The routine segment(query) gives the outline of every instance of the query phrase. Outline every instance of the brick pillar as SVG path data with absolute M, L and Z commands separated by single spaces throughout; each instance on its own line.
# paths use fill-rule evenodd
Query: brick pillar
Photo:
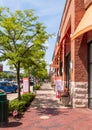
M 73 108 L 80 107 L 88 107 L 88 80 L 87 63 L 87 45 L 85 35 L 83 38 L 83 35 L 77 38 L 73 41 L 71 43 L 71 60 L 73 64 L 73 68 L 71 74 L 71 99 Z M 84 0 L 77 0 L 77 1 L 75 0 L 75 7 L 74 5 L 75 9 L 73 10 L 75 10 L 71 20 L 71 33 L 73 34 L 75 29 L 76 29 L 77 25 L 78 27 L 79 22 L 84 14 L 85 10 L 84 9 Z
M 62 76 L 63 80 L 63 84 L 65 87 L 66 81 L 66 71 L 65 58 L 65 40 L 63 41 L 62 50 L 62 59 L 63 63 L 62 61 L 63 65 L 62 64 L 63 72 L 63 78 Z

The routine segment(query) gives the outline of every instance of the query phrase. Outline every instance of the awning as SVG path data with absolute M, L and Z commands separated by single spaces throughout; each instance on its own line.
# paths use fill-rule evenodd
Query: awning
M 71 40 L 75 40 L 74 39 L 88 31 L 92 30 L 92 4 L 86 11 L 84 15 L 79 24 L 74 33 L 71 37 Z

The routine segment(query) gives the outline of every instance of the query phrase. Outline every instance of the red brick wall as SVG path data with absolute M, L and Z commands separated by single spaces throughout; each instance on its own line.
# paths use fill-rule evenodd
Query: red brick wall
M 85 9 L 86 8 L 92 3 L 92 0 L 84 0 Z
M 65 40 L 66 52 L 65 51 L 66 55 L 65 53 L 66 56 L 71 50 L 71 45 L 70 34 L 71 32 L 70 27 L 66 35 Z
M 75 29 L 77 27 L 79 23 L 85 12 L 84 4 L 84 0 L 75 0 L 75 13 L 74 11 L 75 15 L 74 13 L 75 17 Z
M 66 44 L 67 42 L 66 49 L 67 53 L 70 49 L 71 51 L 71 60 L 73 63 L 73 70 L 71 72 L 71 81 L 76 82 L 86 82 L 88 78 L 86 77 L 88 76 L 87 73 L 87 46 L 86 42 L 85 37 L 84 37 L 80 36 L 82 37 L 76 39 L 75 41 L 71 41 L 71 45 L 70 46 L 70 41 L 66 39 Z M 73 34 L 78 25 L 82 18 L 85 12 L 85 9 L 84 0 L 67 0 L 64 11 L 61 23 L 60 30 L 61 34 L 61 38 L 60 38 L 62 42 L 62 37 L 65 36 L 66 33 L 70 26 L 71 26 L 71 30 L 70 34 Z M 85 57 L 84 54 L 84 49 L 85 51 Z M 63 59 L 64 61 L 64 57 L 63 55 Z M 64 63 L 63 66 L 64 68 Z
M 82 36 L 78 37 L 80 38 L 74 39 L 76 40 L 72 42 L 74 43 L 70 43 L 73 44 L 72 47 L 73 45 L 72 50 L 73 50 L 71 55 L 72 57 L 73 63 L 73 73 L 72 71 L 73 75 L 72 80 L 78 82 L 86 82 L 88 78 L 86 77 L 88 77 L 87 70 L 87 47 L 86 38 Z M 76 14 L 72 14 L 74 18 L 74 24 L 70 25 L 73 26 L 72 29 L 72 33 L 74 28 L 74 31 L 77 27 L 83 16 L 85 12 L 84 4 L 84 0 L 77 0 L 77 1 L 75 0 L 75 2 L 73 6 L 75 6 L 75 11 L 74 13 Z M 72 56 L 73 55 L 74 53 L 74 56 Z
M 92 41 L 92 30 L 88 32 L 87 33 L 87 42 Z
M 82 37 L 78 39 L 76 39 L 75 54 L 75 81 L 78 82 L 86 82 L 88 79 L 88 72 L 87 65 L 88 61 L 86 60 L 88 60 L 87 53 L 87 42 L 86 37 L 85 35 L 82 39 Z
M 75 81 L 78 82 L 85 82 L 88 80 L 87 76 L 88 78 L 87 71 L 87 45 L 86 41 L 87 43 L 86 38 L 86 36 L 82 37 L 81 35 L 81 37 L 76 39 L 75 42 L 75 53 L 76 51 L 75 56 Z M 76 20 L 75 24 L 75 28 L 79 23 L 79 22 L 83 16 L 85 12 L 84 4 L 84 0 L 76 0 L 78 1 L 74 0 L 76 1 L 75 6 L 75 17 L 76 15 L 75 20 Z

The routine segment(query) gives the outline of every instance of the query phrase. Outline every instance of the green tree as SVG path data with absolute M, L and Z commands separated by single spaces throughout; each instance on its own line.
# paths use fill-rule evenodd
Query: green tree
M 38 73 L 33 73 L 34 69 L 34 67 L 36 71 L 37 70 L 39 69 L 39 70 L 43 69 L 39 66 L 41 64 L 43 57 L 44 59 L 45 53 L 45 48 L 43 47 L 38 48 L 40 47 L 38 46 L 37 46 L 33 48 L 30 54 L 31 56 L 32 57 L 29 56 L 26 60 L 26 65 L 23 61 L 22 67 L 23 65 L 26 75 L 26 76 L 30 78 L 30 76 L 38 77 L 37 76 L 36 74 Z M 29 89 L 28 89 L 30 93 L 30 84 L 29 86 Z M 35 52 L 37 53 L 34 53 Z M 36 68 L 39 68 L 37 69 Z
M 7 74 L 4 72 L 0 72 L 0 78 L 2 79 L 3 78 L 7 78 Z
M 46 60 L 42 60 L 38 61 L 37 65 L 34 65 L 31 69 L 31 74 L 37 78 L 42 79 L 43 79 L 47 78 L 47 74 L 48 75 L 46 67 L 47 65 L 45 61 Z
M 34 11 L 30 9 L 28 10 L 21 11 L 19 10 L 14 11 L 16 12 L 12 12 L 7 8 L 0 8 L 0 51 L 1 55 L 0 56 L 0 60 L 8 60 L 9 65 L 13 66 L 16 70 L 17 75 L 18 89 L 18 99 L 20 100 L 21 97 L 20 92 L 20 68 L 24 66 L 24 64 L 28 64 L 28 60 L 32 59 L 31 60 L 31 64 L 33 60 L 34 62 L 33 54 L 32 56 L 29 54 L 32 54 L 34 49 L 35 50 L 39 49 L 41 50 L 45 49 L 44 45 L 45 41 L 49 38 L 49 36 L 46 31 L 46 27 L 41 23 L 38 21 L 38 17 L 34 15 Z M 34 52 L 35 54 L 36 56 L 36 52 Z

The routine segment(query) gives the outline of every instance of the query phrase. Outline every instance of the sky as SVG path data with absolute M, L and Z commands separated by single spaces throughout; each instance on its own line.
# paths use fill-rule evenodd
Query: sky
M 62 16 L 65 4 L 65 1 L 67 0 L 0 0 L 0 6 L 3 7 L 9 7 L 11 11 L 17 10 L 34 9 L 35 13 L 35 15 L 39 17 L 39 21 L 43 23 L 47 28 L 46 31 L 50 34 L 56 33 L 55 34 L 57 35 L 59 29 L 60 23 Z M 48 48 L 46 52 L 45 60 L 46 60 L 48 64 L 50 64 L 52 60 L 53 53 L 56 41 L 56 36 L 54 36 L 48 40 L 46 44 L 47 44 Z M 4 64 L 4 70 L 9 70 L 9 68 L 6 64 L 6 62 L 2 63 Z

